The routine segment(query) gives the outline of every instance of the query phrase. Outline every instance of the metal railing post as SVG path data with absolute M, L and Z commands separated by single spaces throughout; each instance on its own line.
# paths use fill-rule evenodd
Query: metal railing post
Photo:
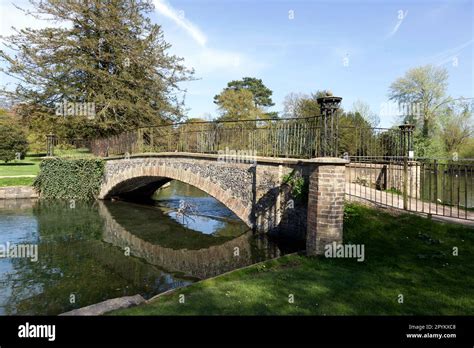
M 315 156 L 330 157 L 337 157 L 338 153 L 338 136 L 339 138 L 338 129 L 338 111 L 342 98 L 340 97 L 335 97 L 328 93 L 323 97 L 317 98 L 317 103 L 319 104 L 322 124 L 322 133 L 320 137 L 320 153 Z
M 51 133 L 47 135 L 47 156 L 49 157 L 53 157 L 54 155 L 54 149 L 56 137 L 54 134 Z

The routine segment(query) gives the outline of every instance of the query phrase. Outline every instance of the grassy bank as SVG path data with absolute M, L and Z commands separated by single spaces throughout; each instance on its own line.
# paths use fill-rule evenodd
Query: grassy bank
M 309 258 L 301 255 L 291 255 L 201 282 L 160 297 L 148 304 L 114 312 L 115 315 L 416 315 L 474 315 L 474 307 L 474 230 L 457 225 L 436 223 L 420 217 L 411 215 L 394 216 L 358 205 L 348 205 L 344 233 L 344 243 L 365 244 L 365 262 L 358 262 L 354 259 Z M 453 247 L 459 248 L 459 256 L 453 256 Z M 185 303 L 179 303 L 179 294 L 184 294 Z M 291 293 L 294 297 L 294 303 L 289 302 Z M 403 295 L 403 303 L 399 303 L 399 295 Z
M 43 158 L 47 154 L 29 154 L 22 160 L 16 160 L 6 163 L 0 163 L 0 187 L 13 186 L 21 186 L 25 185 L 30 186 L 33 184 L 35 175 L 36 177 L 40 170 L 40 164 Z M 68 158 L 93 158 L 94 156 L 86 149 L 74 149 L 66 150 L 56 149 L 54 156 Z M 32 176 L 34 177 L 27 177 Z

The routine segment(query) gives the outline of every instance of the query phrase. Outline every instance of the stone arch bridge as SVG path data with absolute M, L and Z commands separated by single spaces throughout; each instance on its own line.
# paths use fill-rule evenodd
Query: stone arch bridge
M 307 160 L 262 157 L 237 159 L 230 156 L 176 152 L 168 153 L 152 153 L 122 157 L 107 158 L 104 177 L 99 196 L 100 199 L 110 199 L 115 196 L 140 195 L 150 195 L 158 188 L 170 180 L 178 180 L 196 187 L 220 201 L 256 232 L 268 232 L 291 233 L 306 238 L 307 253 L 311 255 L 323 254 L 325 245 L 334 241 L 342 242 L 343 211 L 345 190 L 345 170 L 346 160 L 326 157 Z M 294 197 L 290 178 L 304 178 L 307 186 L 307 197 Z

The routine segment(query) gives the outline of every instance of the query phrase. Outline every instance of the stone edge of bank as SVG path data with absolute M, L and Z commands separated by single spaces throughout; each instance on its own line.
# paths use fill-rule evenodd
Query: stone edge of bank
M 37 191 L 31 186 L 7 186 L 5 187 L 0 187 L 0 200 L 5 199 L 26 199 L 39 198 L 39 195 Z
M 101 302 L 77 309 L 60 314 L 58 316 L 95 316 L 102 315 L 108 312 L 120 309 L 136 306 L 147 301 L 140 295 L 138 293 L 137 295 L 120 297 L 106 300 Z

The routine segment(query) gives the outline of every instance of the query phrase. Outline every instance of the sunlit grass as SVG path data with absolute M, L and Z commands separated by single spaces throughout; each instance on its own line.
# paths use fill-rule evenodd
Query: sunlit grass
M 39 165 L 42 158 L 36 157 L 27 157 L 23 160 L 15 160 L 7 163 L 1 162 L 0 165 L 0 176 L 10 176 L 31 175 L 37 175 L 39 171 Z
M 18 178 L 0 178 L 0 187 L 15 186 L 32 186 L 33 183 L 35 179 L 34 177 L 22 177 Z
M 351 213 L 345 222 L 344 239 L 348 242 L 365 245 L 366 262 L 358 262 L 354 259 L 327 259 L 323 257 L 311 258 L 301 255 L 290 255 L 221 276 L 217 278 L 203 281 L 161 297 L 148 304 L 111 313 L 118 315 L 474 315 L 474 272 L 474 230 L 458 225 L 437 223 L 418 216 L 404 215 L 396 217 L 383 212 L 357 205 L 349 205 Z M 458 247 L 459 256 L 453 256 L 453 247 Z M 180 294 L 185 295 L 185 304 L 179 302 Z M 294 295 L 294 303 L 289 303 L 290 295 Z M 398 303 L 399 295 L 403 295 L 403 303 Z

